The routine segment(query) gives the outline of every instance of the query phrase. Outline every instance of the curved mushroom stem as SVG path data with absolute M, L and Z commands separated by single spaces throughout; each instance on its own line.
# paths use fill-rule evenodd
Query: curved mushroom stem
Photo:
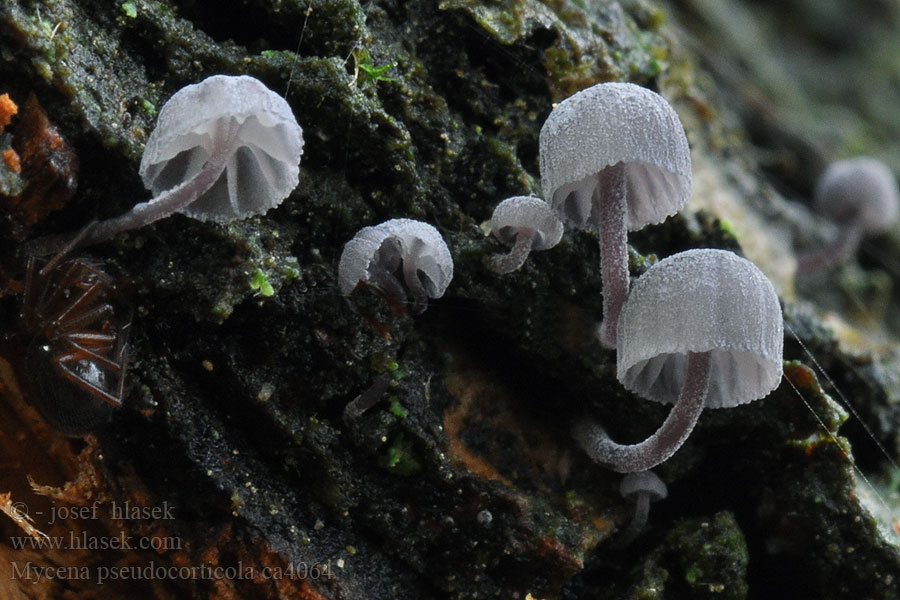
M 418 275 L 418 270 L 414 261 L 404 257 L 402 263 L 402 267 L 404 279 L 409 290 L 411 298 L 410 307 L 410 312 L 414 314 L 420 314 L 427 308 L 428 302 L 428 297 L 425 289 Z
M 861 228 L 855 224 L 841 228 L 836 238 L 821 248 L 808 250 L 800 255 L 797 260 L 797 273 L 808 273 L 833 268 L 848 258 L 859 245 L 862 235 Z
M 616 332 L 619 315 L 628 295 L 629 287 L 626 217 L 627 209 L 625 174 L 625 164 L 620 162 L 615 165 L 605 168 L 597 174 L 597 182 L 593 198 L 600 221 L 600 241 L 603 308 L 603 321 L 600 327 L 599 338 L 604 347 L 616 348 Z
M 650 492 L 645 491 L 635 494 L 635 512 L 631 521 L 623 533 L 619 541 L 622 546 L 627 545 L 635 539 L 645 527 L 648 521 L 651 498 Z
M 343 413 L 343 422 L 348 425 L 353 423 L 380 400 L 391 384 L 391 380 L 386 377 L 378 377 L 374 383 L 345 406 Z
M 387 297 L 389 301 L 400 306 L 404 305 L 407 300 L 407 294 L 399 280 L 387 269 L 374 265 L 370 265 L 369 270 L 369 282 Z
M 48 254 L 103 242 L 124 231 L 145 226 L 185 208 L 211 188 L 221 176 L 233 155 L 233 147 L 236 141 L 239 125 L 235 122 L 230 122 L 222 136 L 217 136 L 210 156 L 200 171 L 190 179 L 161 193 L 149 201 L 140 203 L 124 214 L 99 222 L 93 221 L 73 235 L 54 236 L 37 240 L 33 244 L 37 254 Z
M 711 358 L 708 352 L 696 353 L 692 352 L 688 354 L 687 377 L 678 400 L 659 429 L 645 440 L 636 444 L 626 445 L 615 443 L 598 424 L 593 422 L 580 422 L 573 427 L 573 436 L 577 442 L 594 461 L 609 466 L 612 470 L 622 473 L 648 470 L 670 458 L 685 441 L 694 427 L 703 409 L 708 389 L 711 366 Z
M 500 274 L 506 274 L 517 270 L 522 267 L 528 256 L 531 251 L 535 237 L 536 230 L 532 228 L 522 228 L 517 231 L 515 242 L 511 250 L 508 254 L 498 254 L 491 257 L 490 262 L 490 268 L 494 271 Z

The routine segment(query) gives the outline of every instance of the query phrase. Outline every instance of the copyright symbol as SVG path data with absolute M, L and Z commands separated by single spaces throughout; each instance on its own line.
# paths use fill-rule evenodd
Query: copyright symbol
M 20 518 L 28 518 L 28 508 L 26 504 L 22 502 L 16 502 L 12 504 L 12 508 L 15 514 Z

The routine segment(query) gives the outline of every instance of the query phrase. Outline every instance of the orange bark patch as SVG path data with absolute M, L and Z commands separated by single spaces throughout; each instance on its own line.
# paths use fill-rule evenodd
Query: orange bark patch
M 18 106 L 13 102 L 8 93 L 0 94 L 0 132 L 2 132 L 4 128 L 10 124 L 12 117 L 18 113 Z
M 19 197 L 0 197 L 5 209 L 13 213 L 26 225 L 34 225 L 51 212 L 63 207 L 74 193 L 77 185 L 78 159 L 33 94 L 25 103 L 14 131 L 13 146 L 18 149 L 17 160 L 3 154 L 4 161 L 11 169 L 10 159 L 20 163 L 23 175 L 28 185 Z
M 537 489 L 557 489 L 567 478 L 571 460 L 567 440 L 562 444 L 536 419 L 521 409 L 521 401 L 500 374 L 493 372 L 452 349 L 447 350 L 454 355 L 453 366 L 445 380 L 448 391 L 459 401 L 444 411 L 443 424 L 449 440 L 451 457 L 461 463 L 470 471 L 488 479 L 496 480 L 513 487 L 513 481 L 529 480 Z M 491 442 L 488 430 L 504 437 L 503 444 Z
M 21 172 L 21 164 L 19 156 L 13 149 L 8 149 L 2 152 L 2 157 L 4 162 L 13 172 L 17 173 Z
M 791 383 L 798 388 L 809 388 L 818 387 L 818 382 L 815 375 L 811 369 L 804 365 L 790 365 L 785 368 L 784 373 L 785 378 Z
M 468 470 L 484 478 L 500 481 L 507 485 L 512 486 L 512 482 L 501 474 L 486 460 L 467 446 L 461 435 L 470 411 L 476 399 L 479 390 L 484 382 L 474 378 L 470 373 L 465 376 L 457 375 L 450 375 L 447 380 L 448 391 L 458 399 L 460 403 L 445 411 L 443 422 L 450 444 L 450 453 L 453 458 L 463 463 Z

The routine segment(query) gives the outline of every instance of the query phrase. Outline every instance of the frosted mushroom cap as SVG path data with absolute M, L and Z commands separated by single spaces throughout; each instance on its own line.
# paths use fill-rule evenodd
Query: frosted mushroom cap
M 493 234 L 504 244 L 510 246 L 514 244 L 517 232 L 523 228 L 535 229 L 535 233 L 532 246 L 532 250 L 543 250 L 551 248 L 558 244 L 563 234 L 563 227 L 562 223 L 548 204 L 539 198 L 522 196 L 515 196 L 507 199 L 498 204 L 493 213 L 491 221 Z
M 632 499 L 641 493 L 647 493 L 652 501 L 663 499 L 667 497 L 667 485 L 655 474 L 650 470 L 627 473 L 621 481 L 619 491 L 623 498 Z
M 686 251 L 666 258 L 652 267 L 635 282 L 621 313 L 617 333 L 617 377 L 626 388 L 645 398 L 664 403 L 675 403 L 685 384 L 688 352 L 711 352 L 710 382 L 705 407 L 731 407 L 764 397 L 777 387 L 782 376 L 783 320 L 777 296 L 772 284 L 752 262 L 724 250 L 703 249 Z
M 286 101 L 254 77 L 214 75 L 196 84 L 186 86 L 174 94 L 160 111 L 156 126 L 149 137 L 140 165 L 140 174 L 145 185 L 156 196 L 189 180 L 199 172 L 213 153 L 226 151 L 230 156 L 224 173 L 209 190 L 180 212 L 200 220 L 221 222 L 263 213 L 279 204 L 297 185 L 299 178 L 299 163 L 303 147 L 302 131 Z M 231 131 L 236 131 L 235 137 L 228 136 Z
M 436 299 L 442 296 L 453 277 L 453 262 L 448 248 L 439 232 L 430 224 L 410 219 L 393 219 L 377 225 L 364 227 L 345 245 L 339 264 L 338 272 L 339 286 L 343 295 L 348 296 L 356 287 L 360 281 L 369 282 L 374 268 L 381 268 L 393 273 L 400 265 L 401 261 L 413 261 L 417 270 L 424 275 L 423 285 L 428 296 Z
M 867 156 L 833 162 L 819 178 L 814 191 L 815 203 L 820 212 L 832 221 L 845 225 L 856 221 L 865 233 L 872 233 L 886 230 L 897 220 L 900 195 L 895 177 L 889 168 L 879 160 Z
M 620 162 L 625 163 L 628 212 L 625 223 L 629 230 L 637 230 L 647 225 L 661 222 L 681 209 L 690 197 L 692 183 L 690 151 L 683 127 L 677 114 L 664 98 L 648 89 L 629 83 L 601 83 L 579 92 L 561 102 L 551 112 L 540 132 L 540 167 L 543 195 L 556 211 L 579 227 L 596 226 L 597 215 L 591 216 L 591 204 L 594 188 L 594 175 Z

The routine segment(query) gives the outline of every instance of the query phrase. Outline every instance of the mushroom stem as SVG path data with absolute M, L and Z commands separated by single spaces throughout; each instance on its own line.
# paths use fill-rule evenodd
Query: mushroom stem
M 522 267 L 531 251 L 535 237 L 536 230 L 532 228 L 521 228 L 516 235 L 516 239 L 511 251 L 507 254 L 497 254 L 491 257 L 490 262 L 492 270 L 500 274 L 506 274 L 517 270 Z
M 408 258 L 404 258 L 402 262 L 402 267 L 404 279 L 409 290 L 411 299 L 410 306 L 410 311 L 414 314 L 421 314 L 427 307 L 427 294 L 425 289 L 418 274 L 418 270 L 414 261 Z
M 124 231 L 145 226 L 183 209 L 212 188 L 224 171 L 233 154 L 230 149 L 236 143 L 239 126 L 236 122 L 231 121 L 222 135 L 215 137 L 214 145 L 209 158 L 199 172 L 187 181 L 162 192 L 151 200 L 137 204 L 129 211 L 119 216 L 98 222 L 95 219 L 73 236 L 54 236 L 37 240 L 33 248 L 40 254 L 48 254 L 103 242 Z
M 344 409 L 343 414 L 343 419 L 344 423 L 350 425 L 359 419 L 363 414 L 374 406 L 380 400 L 391 384 L 391 380 L 386 377 L 379 377 L 371 386 L 347 404 Z
M 392 272 L 381 266 L 374 265 L 369 268 L 369 282 L 392 302 L 398 305 L 402 305 L 406 303 L 407 299 L 407 295 L 402 285 Z
M 670 458 L 686 440 L 694 427 L 703 409 L 710 379 L 711 357 L 709 352 L 690 352 L 688 356 L 686 380 L 678 399 L 664 422 L 655 433 L 637 444 L 626 445 L 615 443 L 597 423 L 577 423 L 572 433 L 578 443 L 594 461 L 607 465 L 616 472 L 625 473 L 648 470 Z
M 824 246 L 804 252 L 797 258 L 797 273 L 808 273 L 833 268 L 848 258 L 859 245 L 862 235 L 862 229 L 856 222 L 841 228 L 836 238 Z
M 600 327 L 599 335 L 601 343 L 608 348 L 616 348 L 618 318 L 628 294 L 629 287 L 626 218 L 627 209 L 625 165 L 622 161 L 604 169 L 597 174 L 594 202 L 599 208 L 600 241 L 603 308 L 603 321 Z M 608 196 L 604 199 L 598 198 L 599 190 L 607 190 Z
M 645 527 L 648 521 L 651 496 L 649 492 L 641 492 L 635 495 L 635 511 L 632 520 L 622 534 L 619 543 L 623 546 L 627 545 L 635 539 Z
M 215 137 L 215 141 L 209 158 L 199 172 L 189 180 L 161 193 L 150 201 L 137 204 L 128 212 L 120 216 L 96 224 L 80 244 L 87 245 L 104 241 L 123 231 L 147 225 L 183 209 L 212 188 L 224 171 L 233 155 L 231 148 L 236 143 L 239 126 L 236 121 L 230 119 L 223 134 Z

